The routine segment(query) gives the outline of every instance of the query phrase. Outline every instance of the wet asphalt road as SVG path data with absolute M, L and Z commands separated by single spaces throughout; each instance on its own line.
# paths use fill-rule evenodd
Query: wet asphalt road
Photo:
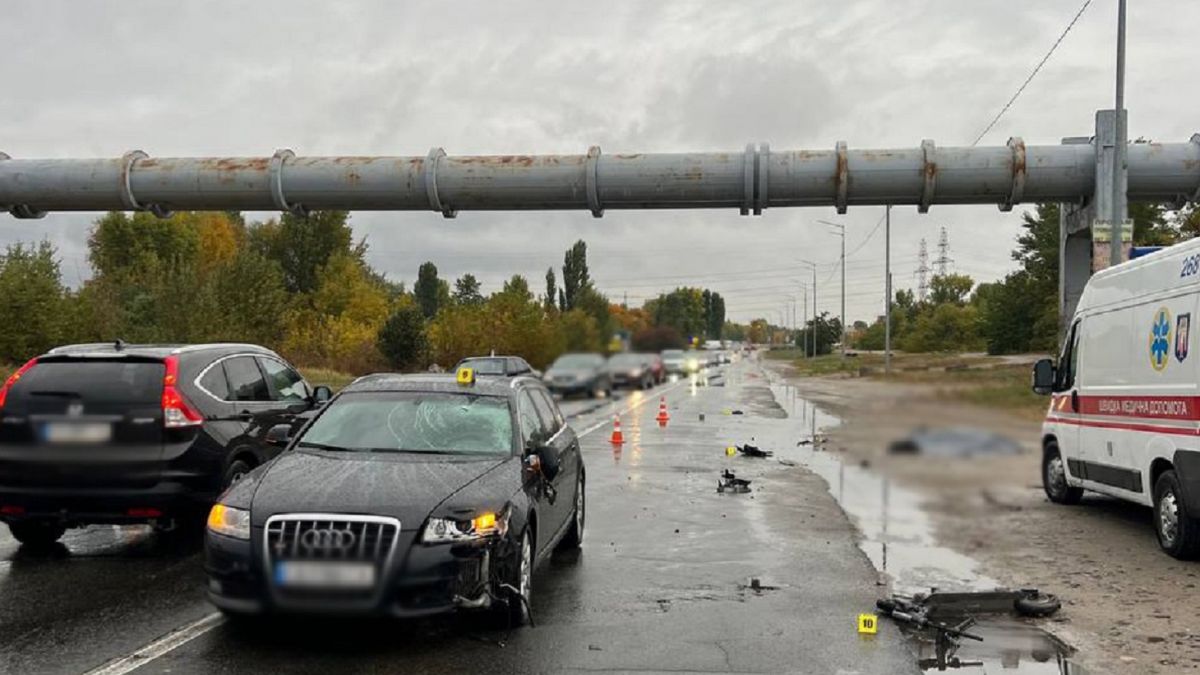
M 808 436 L 808 425 L 777 403 L 756 363 L 725 365 L 717 386 L 695 388 L 679 383 L 606 401 L 567 401 L 562 406 L 582 440 L 589 481 L 585 545 L 577 555 L 558 555 L 535 575 L 533 611 L 537 626 L 506 634 L 485 631 L 468 617 L 419 622 L 273 619 L 251 628 L 211 620 L 180 636 L 192 639 L 141 662 L 135 673 L 516 672 L 724 672 L 899 673 L 916 671 L 909 649 L 890 625 L 866 639 L 855 634 L 855 615 L 871 609 L 877 592 L 875 571 L 856 545 L 856 534 L 818 476 L 778 461 L 725 456 L 723 448 L 733 442 L 783 449 Z M 155 535 L 141 528 L 98 527 L 69 532 L 55 555 L 27 555 L 0 527 L 0 673 L 80 673 L 110 663 L 214 612 L 204 599 L 199 544 Z M 717 494 L 715 486 L 722 467 L 753 480 L 751 494 Z M 617 449 L 609 443 L 610 416 L 621 411 L 626 443 Z M 672 420 L 664 429 L 654 422 L 659 396 L 666 395 Z M 752 575 L 773 590 L 754 591 L 745 586 Z

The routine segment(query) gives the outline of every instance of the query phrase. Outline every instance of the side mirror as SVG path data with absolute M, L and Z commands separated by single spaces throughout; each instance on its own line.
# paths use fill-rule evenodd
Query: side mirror
M 318 406 L 323 405 L 329 401 L 332 397 L 333 393 L 330 387 L 326 385 L 318 385 L 313 388 L 312 400 L 314 404 Z
M 290 442 L 292 438 L 292 427 L 288 424 L 277 424 L 268 430 L 265 440 L 268 445 L 281 448 L 286 447 Z
M 526 458 L 526 466 L 537 469 L 546 479 L 553 480 L 559 471 L 559 458 L 553 447 L 538 439 L 530 442 Z
M 1034 364 L 1032 389 L 1034 393 L 1041 395 L 1046 395 L 1053 392 L 1056 376 L 1055 367 L 1052 359 L 1041 359 Z

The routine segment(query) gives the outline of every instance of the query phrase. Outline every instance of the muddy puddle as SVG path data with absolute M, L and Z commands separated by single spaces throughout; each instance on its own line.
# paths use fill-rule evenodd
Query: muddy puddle
M 760 437 L 760 443 L 776 452 L 775 461 L 798 464 L 824 478 L 832 495 L 861 532 L 860 546 L 879 574 L 881 591 L 907 595 L 931 591 L 984 591 L 999 588 L 1003 584 L 981 573 L 978 561 L 937 543 L 933 519 L 922 509 L 922 496 L 861 464 L 855 463 L 827 442 L 823 434 L 840 424 L 840 420 L 807 401 L 792 385 L 773 383 L 768 386 L 777 406 L 770 405 L 753 386 L 745 403 L 768 418 L 779 417 L 776 407 L 789 418 L 771 426 L 784 433 Z M 920 667 L 927 671 L 954 670 L 977 673 L 1084 675 L 1088 672 L 1072 660 L 1074 649 L 1028 620 L 1013 615 L 980 615 L 969 630 L 984 641 L 962 640 L 941 644 L 942 658 L 938 658 L 939 646 L 933 630 L 903 629 L 910 638 Z M 964 615 L 950 622 L 967 620 Z

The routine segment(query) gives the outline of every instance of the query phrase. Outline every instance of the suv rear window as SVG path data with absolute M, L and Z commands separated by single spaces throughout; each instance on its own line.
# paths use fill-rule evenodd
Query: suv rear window
M 163 363 L 157 361 L 74 360 L 39 361 L 14 384 L 8 398 L 9 403 L 26 402 L 33 398 L 48 396 L 76 398 L 86 401 L 100 401 L 118 403 L 155 403 L 161 401 L 165 368 Z

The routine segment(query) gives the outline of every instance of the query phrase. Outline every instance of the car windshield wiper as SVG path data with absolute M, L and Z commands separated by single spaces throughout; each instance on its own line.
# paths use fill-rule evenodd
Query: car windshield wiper
M 300 441 L 297 445 L 297 447 L 308 448 L 329 451 L 339 451 L 348 452 L 357 451 L 358 449 L 349 448 L 333 445 L 311 442 Z

